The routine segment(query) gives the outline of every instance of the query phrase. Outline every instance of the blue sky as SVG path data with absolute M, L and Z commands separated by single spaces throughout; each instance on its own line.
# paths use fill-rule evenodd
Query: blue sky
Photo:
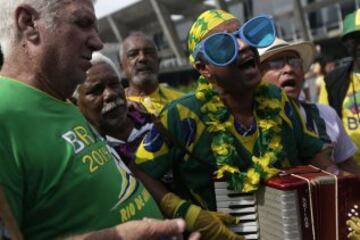
M 111 13 L 116 11 L 121 8 L 123 8 L 135 2 L 140 1 L 138 0 L 97 0 L 95 6 L 95 11 L 98 18 L 105 16 Z

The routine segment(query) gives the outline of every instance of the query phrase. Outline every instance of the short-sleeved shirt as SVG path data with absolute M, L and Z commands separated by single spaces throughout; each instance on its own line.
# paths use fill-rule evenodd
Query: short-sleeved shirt
M 185 154 L 183 150 L 176 146 L 175 144 L 167 143 L 155 127 L 146 135 L 137 152 L 135 162 L 146 172 L 152 176 L 159 179 L 171 170 L 174 177 L 175 188 L 176 193 L 185 198 L 192 200 L 204 208 L 215 210 L 216 206 L 213 185 L 213 174 L 217 169 L 214 157 L 210 147 L 212 142 L 213 134 L 207 130 L 204 119 L 205 115 L 201 112 L 202 102 L 197 99 L 194 94 L 189 94 L 170 104 L 163 112 L 160 117 L 162 124 L 190 151 L 192 156 Z M 284 93 L 277 87 L 269 84 L 267 89 L 283 103 L 282 108 L 287 113 L 280 116 L 283 118 L 281 136 L 282 142 L 286 155 L 286 160 L 278 163 L 274 166 L 279 168 L 294 165 L 302 165 L 315 156 L 323 148 L 323 143 L 312 133 L 304 129 L 304 123 L 299 116 L 298 110 L 294 110 L 293 105 L 289 101 Z M 241 135 L 239 127 L 231 114 L 229 121 L 233 123 L 229 130 L 236 140 L 234 144 L 240 157 L 239 164 L 239 170 L 251 162 L 251 156 L 259 154 L 259 144 L 258 140 L 259 132 L 257 128 L 252 134 L 245 136 Z
M 352 77 L 345 97 L 343 101 L 342 110 L 342 119 L 343 125 L 347 133 L 355 144 L 358 149 L 352 158 L 360 165 L 360 73 L 356 73 L 352 72 L 350 76 Z M 327 88 L 323 87 L 320 93 L 319 102 L 325 104 L 329 104 L 326 89 Z
M 162 86 L 164 85 L 159 85 L 159 86 L 154 92 L 147 96 L 126 96 L 127 100 L 130 101 L 141 103 L 149 113 L 156 115 L 160 115 L 159 114 L 164 107 L 172 101 L 184 95 L 184 93 L 175 90 L 168 87 Z
M 25 239 L 49 239 L 106 228 L 133 219 L 140 219 L 145 216 L 150 217 L 163 218 L 155 202 L 143 185 L 135 179 L 121 161 L 115 159 L 114 151 L 106 143 L 90 126 L 77 108 L 70 103 L 61 101 L 18 81 L 0 77 L 0 184 L 4 187 L 7 200 Z
M 332 153 L 331 157 L 336 163 L 340 163 L 350 158 L 357 150 L 356 146 L 346 132 L 343 125 L 341 120 L 334 109 L 327 105 L 319 104 L 306 104 L 301 106 L 301 113 L 304 118 L 306 122 L 307 128 L 312 130 L 317 133 L 320 138 L 326 143 L 331 145 L 332 149 Z

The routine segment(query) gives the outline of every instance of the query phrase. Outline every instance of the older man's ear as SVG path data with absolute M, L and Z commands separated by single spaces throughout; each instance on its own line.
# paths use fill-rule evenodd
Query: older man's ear
M 23 35 L 26 40 L 33 42 L 38 42 L 40 38 L 39 37 L 39 28 L 38 24 L 39 14 L 36 10 L 29 6 L 25 4 L 17 8 L 15 13 L 16 19 L 16 26 L 21 34 Z

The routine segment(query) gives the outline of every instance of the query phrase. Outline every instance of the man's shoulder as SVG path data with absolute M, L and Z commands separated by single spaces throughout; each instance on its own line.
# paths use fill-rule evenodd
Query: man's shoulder
M 336 112 L 331 106 L 323 104 L 315 103 L 317 104 L 315 104 L 319 111 L 320 116 L 326 120 L 328 120 L 337 121 L 335 120 L 339 117 L 338 116 Z
M 201 122 L 201 121 L 203 114 L 201 111 L 201 107 L 203 106 L 203 103 L 199 100 L 196 97 L 194 93 L 189 93 L 173 101 L 169 104 L 167 105 L 163 111 L 163 115 L 166 115 L 168 120 L 172 122 L 175 122 L 182 121 L 185 119 L 192 119 L 197 122 Z
M 31 94 L 32 89 L 19 81 L 11 79 L 9 79 L 5 77 L 0 77 L 0 112 L 2 112 L 7 111 L 7 115 L 8 114 L 13 110 L 21 108 L 22 104 L 23 105 L 30 102 L 29 101 L 25 99 L 28 98 L 28 95 Z
M 317 103 L 313 103 L 319 110 L 319 112 L 330 112 L 328 113 L 336 115 L 336 111 L 330 106 L 325 104 Z
M 165 94 L 165 96 L 171 100 L 176 99 L 184 95 L 184 93 L 173 88 L 168 86 L 166 86 L 162 84 L 160 84 L 159 87 L 161 91 Z
M 264 94 L 263 93 L 269 96 L 269 97 L 276 98 L 281 98 L 283 95 L 283 90 L 279 87 L 271 83 L 263 82 L 259 86 L 257 90 L 260 94 Z
M 0 97 L 4 97 L 10 94 L 6 94 L 7 92 L 11 91 L 11 89 L 17 90 L 18 89 L 22 89 L 24 84 L 17 80 L 8 78 L 3 76 L 0 76 L 0 91 L 5 94 L 0 95 L 2 96 Z
M 190 93 L 184 95 L 174 100 L 168 105 L 168 109 L 175 108 L 179 105 L 181 105 L 185 107 L 190 108 L 194 110 L 199 109 L 202 105 L 202 104 L 196 97 L 194 92 L 190 92 Z
M 335 110 L 330 106 L 325 104 L 318 103 L 314 103 L 302 101 L 300 101 L 300 104 L 301 108 L 308 108 L 306 107 L 316 108 L 318 110 L 319 114 L 324 113 L 327 115 L 331 115 L 335 116 L 337 115 Z
M 337 63 L 337 67 L 332 71 L 326 75 L 324 79 L 325 81 L 325 82 L 329 83 L 329 81 L 335 81 L 339 80 L 340 81 L 339 77 L 345 74 L 350 73 L 353 61 L 351 57 L 346 57 L 348 58 L 343 58 L 338 61 Z

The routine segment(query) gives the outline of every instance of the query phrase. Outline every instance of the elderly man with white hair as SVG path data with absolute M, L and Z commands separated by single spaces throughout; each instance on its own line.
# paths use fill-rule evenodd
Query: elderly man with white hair
M 85 80 L 87 70 L 92 66 L 90 61 L 93 52 L 101 49 L 102 45 L 96 26 L 96 20 L 92 0 L 0 0 L 0 39 L 5 61 L 0 73 L 0 218 L 4 225 L 0 225 L 0 239 L 3 234 L 14 239 L 52 239 L 70 236 L 71 239 L 158 239 L 163 236 L 181 235 L 185 228 L 183 220 L 166 221 L 151 219 L 131 221 L 145 217 L 162 218 L 161 213 L 155 202 L 143 185 L 133 177 L 121 161 L 116 161 L 116 156 L 101 137 L 93 129 L 75 106 L 67 101 L 73 93 L 76 86 Z
M 123 87 L 120 81 L 120 75 L 113 61 L 99 52 L 94 52 L 91 61 L 93 65 L 87 72 L 87 77 L 85 82 L 79 85 L 74 95 L 74 100 L 80 110 L 91 124 L 99 131 L 101 135 L 105 137 L 109 145 L 115 149 L 125 163 L 128 164 L 134 159 L 135 152 L 145 134 L 150 130 L 153 125 L 151 117 L 147 113 L 141 112 L 134 108 L 127 106 L 127 101 Z

